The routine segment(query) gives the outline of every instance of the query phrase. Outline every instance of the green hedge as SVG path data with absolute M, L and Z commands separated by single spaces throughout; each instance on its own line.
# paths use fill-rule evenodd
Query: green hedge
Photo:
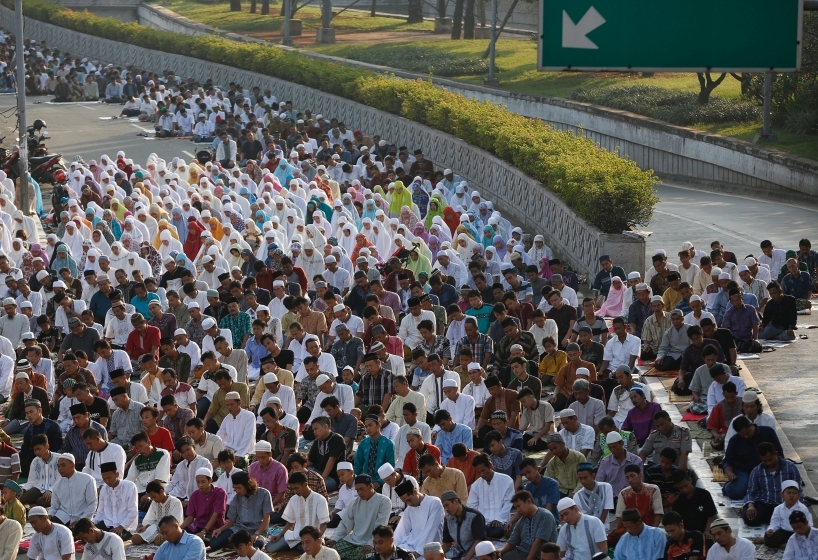
M 478 102 L 439 88 L 426 81 L 410 81 L 303 56 L 265 45 L 232 42 L 224 38 L 183 35 L 69 10 L 45 0 L 24 0 L 24 14 L 29 17 L 86 34 L 156 50 L 210 61 L 263 74 L 340 96 L 420 123 L 450 134 L 496 155 L 538 181 L 558 196 L 581 217 L 605 233 L 618 233 L 632 224 L 643 225 L 649 221 L 656 203 L 655 186 L 658 180 L 652 171 L 641 171 L 634 162 L 599 148 L 592 141 L 576 135 L 555 130 L 538 119 L 527 118 L 491 104 Z M 0 0 L 2 4 L 13 9 L 13 0 Z

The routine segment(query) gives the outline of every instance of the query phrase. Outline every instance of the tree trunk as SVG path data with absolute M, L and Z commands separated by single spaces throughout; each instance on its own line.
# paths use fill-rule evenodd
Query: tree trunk
M 451 40 L 459 40 L 461 37 L 463 20 L 463 16 L 464 0 L 456 0 L 454 9 L 452 27 Z
M 377 0 L 372 0 L 371 9 L 371 14 L 370 12 L 371 17 L 375 17 L 376 16 L 377 6 Z
M 255 14 L 257 9 L 257 0 L 251 0 L 250 3 L 250 13 L 251 13 Z
M 242 11 L 241 0 L 230 0 L 230 11 Z
M 499 37 L 511 16 L 519 0 L 513 0 L 511 5 L 501 24 L 498 28 L 496 32 L 497 36 L 495 40 Z M 488 58 L 490 51 L 490 44 L 484 52 L 482 56 L 483 60 L 484 59 Z
M 475 21 L 474 17 L 475 3 L 476 0 L 465 0 L 464 30 L 463 35 L 464 39 L 474 39 L 474 31 Z
M 743 73 L 740 75 L 734 73 L 729 74 L 735 79 L 740 82 L 741 86 L 741 93 L 743 96 L 749 94 L 750 87 L 752 75 L 748 73 Z
M 423 0 L 408 0 L 408 17 L 407 22 L 408 24 L 419 23 L 423 21 Z
M 261 11 L 261 15 L 269 15 L 270 1 L 268 0 L 262 0 Z
M 332 11 L 332 0 L 322 0 L 321 7 L 322 5 L 322 28 L 329 28 L 333 18 Z
M 698 97 L 698 102 L 700 105 L 704 105 L 708 104 L 712 91 L 718 87 L 724 80 L 727 74 L 723 73 L 714 82 L 709 71 L 705 73 L 697 73 L 697 77 L 700 85 L 700 91 Z
M 486 0 L 479 0 L 478 20 L 481 27 L 485 27 L 487 23 L 486 18 Z
M 439 0 L 437 1 L 437 5 L 438 17 L 441 18 L 445 18 L 446 14 L 447 0 Z

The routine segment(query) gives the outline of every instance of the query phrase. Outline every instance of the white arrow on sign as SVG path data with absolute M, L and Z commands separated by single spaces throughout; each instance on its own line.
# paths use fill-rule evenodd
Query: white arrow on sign
M 604 24 L 606 21 L 593 6 L 590 8 L 576 25 L 564 9 L 563 14 L 562 41 L 562 48 L 589 49 L 598 49 L 599 47 L 587 37 L 587 34 Z

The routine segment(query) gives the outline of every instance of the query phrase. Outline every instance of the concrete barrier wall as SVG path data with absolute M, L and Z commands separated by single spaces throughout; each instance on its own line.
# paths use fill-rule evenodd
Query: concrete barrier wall
M 750 143 L 673 125 L 631 113 L 562 99 L 520 94 L 439 78 L 432 78 L 436 84 L 449 90 L 478 100 L 506 106 L 510 110 L 526 116 L 538 118 L 561 130 L 571 130 L 590 138 L 603 148 L 631 159 L 644 169 L 653 169 L 660 177 L 707 185 L 712 188 L 736 194 L 814 204 L 813 197 L 818 195 L 818 163 L 772 150 L 760 148 Z M 139 10 L 141 23 L 164 29 L 180 30 L 183 26 L 191 34 L 211 34 L 218 31 L 178 16 L 173 12 L 152 4 L 143 4 Z M 381 72 L 389 72 L 406 79 L 428 79 L 428 76 L 299 50 L 302 55 Z M 219 33 L 228 38 L 255 41 L 238 35 Z
M 531 232 L 542 233 L 555 253 L 567 259 L 577 271 L 594 273 L 598 269 L 597 256 L 609 251 L 626 270 L 645 270 L 645 255 L 644 242 L 619 235 L 604 234 L 578 217 L 563 203 L 540 184 L 507 163 L 482 150 L 451 136 L 416 123 L 336 96 L 259 74 L 183 56 L 165 53 L 87 35 L 26 18 L 26 38 L 47 41 L 50 47 L 122 66 L 134 66 L 155 71 L 172 70 L 177 76 L 194 76 L 203 80 L 211 77 L 216 84 L 239 83 L 273 89 L 279 98 L 292 99 L 295 106 L 338 118 L 354 128 L 376 133 L 397 144 L 419 148 L 431 156 L 437 167 L 452 168 L 488 199 L 492 200 L 501 212 Z M 0 27 L 13 28 L 14 12 L 0 5 Z

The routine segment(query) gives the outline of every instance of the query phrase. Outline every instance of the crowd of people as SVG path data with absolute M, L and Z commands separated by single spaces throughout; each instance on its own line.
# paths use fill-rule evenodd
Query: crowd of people
M 785 560 L 818 559 L 818 541 L 797 468 L 784 457 L 772 420 L 738 374 L 737 354 L 761 350 L 764 340 L 792 340 L 799 313 L 809 312 L 818 258 L 806 238 L 792 255 L 764 241 L 758 254 L 738 259 L 715 240 L 707 253 L 685 242 L 675 263 L 659 250 L 648 271 L 625 272 L 610 255 L 601 255 L 589 289 L 545 244 L 543 236 L 526 234 L 450 169 L 439 169 L 423 154 L 277 99 L 271 91 L 161 79 L 152 83 L 131 69 L 98 67 L 105 79 L 139 83 L 161 130 L 176 131 L 181 117 L 209 123 L 199 140 L 213 141 L 213 161 L 149 158 L 143 165 L 122 152 L 86 162 L 77 157 L 58 182 L 66 194 L 48 220 L 51 232 L 40 244 L 35 223 L 0 194 L 0 284 L 5 285 L 0 320 L 0 398 L 6 402 L 0 445 L 0 558 L 14 558 L 27 520 L 34 531 L 27 552 L 32 560 L 70 559 L 78 538 L 88 559 L 123 560 L 125 543 L 160 545 L 154 559 L 198 558 L 230 546 L 250 560 L 285 551 L 302 551 L 305 559 L 597 560 L 612 554 L 618 560 L 753 559 L 755 544 L 737 535 L 687 464 L 694 445 L 688 428 L 674 423 L 636 373 L 638 364 L 678 373 L 672 391 L 692 398 L 691 408 L 705 411 L 714 449 L 724 449 L 725 497 L 746 502 L 740 513 L 747 525 L 769 527 L 761 543 L 784 550 Z M 59 69 L 90 75 L 84 61 L 53 59 Z

